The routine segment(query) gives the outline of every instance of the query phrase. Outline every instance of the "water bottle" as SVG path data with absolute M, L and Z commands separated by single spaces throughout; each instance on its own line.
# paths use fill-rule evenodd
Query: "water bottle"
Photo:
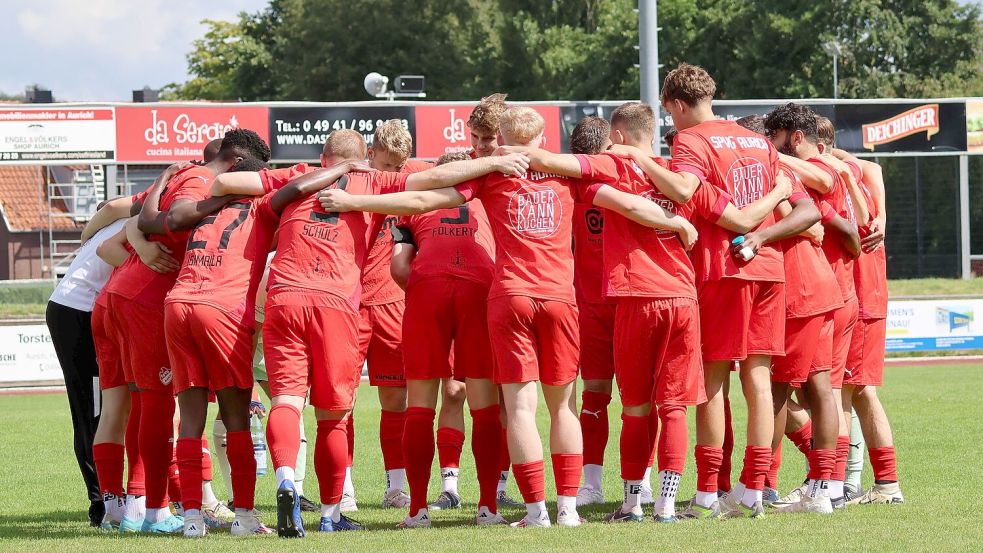
M 253 414 L 250 419 L 250 429 L 257 469 L 257 475 L 260 476 L 267 474 L 267 448 L 263 426 L 258 414 Z
M 739 254 L 745 262 L 749 261 L 756 256 L 756 252 L 749 247 L 745 246 L 739 250 Z M 746 238 L 742 235 L 738 236 L 732 240 L 732 245 L 737 246 L 743 244 Z

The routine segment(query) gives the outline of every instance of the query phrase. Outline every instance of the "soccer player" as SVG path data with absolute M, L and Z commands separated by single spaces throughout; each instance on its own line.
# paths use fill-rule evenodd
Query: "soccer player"
M 858 321 L 853 331 L 846 366 L 843 394 L 843 406 L 845 417 L 853 408 L 859 421 L 863 440 L 867 446 L 875 481 L 874 486 L 865 493 L 851 499 L 847 504 L 902 504 L 904 500 L 897 477 L 896 456 L 890 423 L 876 392 L 883 382 L 887 305 L 886 253 L 883 241 L 886 224 L 886 204 L 884 183 L 880 165 L 856 158 L 843 151 L 834 148 L 834 134 L 827 118 L 819 121 L 820 141 L 827 151 L 861 171 L 857 175 L 870 212 L 869 223 L 860 227 L 862 252 L 855 262 L 854 271 L 859 311 Z M 859 473 L 856 485 L 859 491 Z
M 819 157 L 817 125 L 815 115 L 808 107 L 789 103 L 772 111 L 765 119 L 765 127 L 771 140 L 784 154 L 807 161 L 828 173 L 832 178 L 832 186 L 828 189 L 820 189 L 821 197 L 830 207 L 823 219 L 828 229 L 840 229 L 823 240 L 823 251 L 836 277 L 844 305 L 833 312 L 833 350 L 830 381 L 837 404 L 842 404 L 841 389 L 852 330 L 856 322 L 858 309 L 853 273 L 853 260 L 859 253 L 859 243 L 856 232 L 856 220 L 867 220 L 866 205 L 848 168 L 837 169 L 826 160 Z M 842 487 L 849 446 L 849 424 L 840 413 L 839 418 L 839 429 L 836 448 L 836 466 L 829 485 L 829 492 L 834 508 L 844 504 Z M 847 228 L 843 229 L 843 221 L 847 222 Z
M 729 254 L 734 232 L 702 218 L 700 225 L 700 247 L 693 257 L 698 282 L 707 402 L 697 407 L 697 461 L 698 483 L 693 513 L 715 517 L 720 511 L 726 516 L 761 516 L 764 479 L 770 465 L 774 421 L 770 385 L 771 356 L 784 353 L 784 274 L 780 247 L 773 244 L 764 246 L 747 262 Z M 716 89 L 714 80 L 702 68 L 683 63 L 665 77 L 661 100 L 679 132 L 673 142 L 672 170 L 659 170 L 653 183 L 673 201 L 687 201 L 700 186 L 714 186 L 729 195 L 740 209 L 769 193 L 776 180 L 778 154 L 768 141 L 730 121 L 716 120 L 710 105 Z M 741 383 L 749 409 L 748 440 L 740 483 L 717 505 L 718 474 L 722 463 L 724 421 L 723 383 L 728 380 L 734 360 L 739 363 Z M 769 216 L 761 226 L 765 229 L 775 221 Z
M 785 432 L 788 400 L 793 387 L 804 387 L 810 400 L 815 430 L 812 443 L 807 449 L 809 470 L 807 490 L 799 501 L 784 508 L 788 512 L 815 512 L 828 514 L 833 512 L 828 489 L 836 458 L 836 437 L 839 427 L 838 410 L 829 380 L 832 358 L 833 312 L 843 305 L 836 279 L 819 245 L 814 242 L 815 232 L 789 236 L 788 228 L 811 228 L 820 222 L 820 213 L 794 168 L 782 161 L 780 171 L 794 179 L 794 192 L 787 205 L 778 206 L 782 219 L 771 227 L 746 234 L 745 240 L 738 248 L 748 247 L 755 251 L 761 244 L 781 241 L 786 282 L 786 320 L 785 355 L 776 357 L 772 367 L 772 392 L 775 409 L 775 433 L 772 446 L 776 457 L 772 468 L 776 474 L 780 445 Z M 801 172 L 806 180 L 813 179 L 824 181 L 818 186 L 828 186 L 833 182 L 830 175 L 809 164 Z M 738 119 L 738 124 L 763 136 L 765 132 L 764 120 L 759 115 Z M 802 166 L 789 159 L 793 166 Z
M 315 466 L 321 490 L 321 531 L 357 530 L 362 528 L 339 512 L 348 452 L 347 423 L 360 373 L 356 366 L 358 312 L 362 272 L 369 251 L 384 221 L 384 217 L 359 213 L 342 213 L 323 210 L 312 195 L 288 205 L 281 218 L 276 256 L 271 264 L 264 330 L 264 349 L 273 403 L 266 428 L 277 479 L 278 534 L 283 537 L 301 537 L 305 534 L 293 481 L 297 453 L 300 412 L 308 392 L 319 424 L 315 446 Z M 525 158 L 517 155 L 454 163 L 413 174 L 381 172 L 347 174 L 336 187 L 359 193 L 397 192 L 407 188 L 446 187 L 494 171 L 519 174 L 526 169 Z M 316 172 L 304 164 L 286 169 L 228 176 L 227 192 L 255 194 L 296 178 L 306 186 L 319 182 L 326 186 L 324 170 Z M 326 168 L 348 161 L 365 159 L 366 145 L 359 132 L 341 129 L 329 135 L 320 158 Z
M 492 176 L 468 182 L 453 189 L 375 196 L 355 196 L 334 189 L 320 194 L 327 209 L 354 210 L 410 215 L 454 207 L 480 197 L 488 215 L 496 241 L 496 274 L 488 299 L 488 320 L 496 377 L 508 406 L 508 437 L 513 466 L 528 512 L 514 527 L 547 527 L 552 524 L 545 508 L 544 460 L 534 416 L 537 400 L 536 382 L 540 380 L 552 420 L 550 436 L 553 465 L 558 497 L 558 525 L 578 526 L 583 522 L 576 510 L 576 493 L 582 465 L 582 438 L 575 410 L 574 383 L 577 374 L 579 339 L 573 280 L 573 258 L 570 250 L 574 196 L 588 187 L 552 173 L 532 171 L 519 178 Z M 687 233 L 690 244 L 696 239 L 691 226 L 681 218 L 671 218 L 653 201 L 602 186 L 583 193 L 594 194 L 593 203 L 616 211 L 649 226 Z M 545 124 L 541 116 L 531 108 L 511 108 L 502 116 L 501 131 L 505 144 L 544 155 L 538 148 Z
M 500 424 L 497 388 L 492 381 L 492 367 L 485 306 L 493 270 L 493 244 L 487 218 L 479 203 L 399 219 L 392 232 L 396 245 L 393 250 L 392 273 L 394 280 L 406 289 L 407 306 L 403 326 L 403 348 L 409 400 L 403 445 L 412 500 L 408 515 L 399 526 L 403 528 L 430 527 L 429 511 L 461 507 L 456 488 L 447 489 L 447 473 L 457 467 L 448 467 L 443 451 L 441 457 L 442 493 L 435 504 L 427 506 L 427 493 L 434 454 L 434 423 L 438 391 L 443 383 L 453 379 L 467 382 L 467 398 L 474 423 L 472 439 L 480 491 L 476 521 L 480 525 L 507 523 L 497 512 L 497 486 L 499 479 Z M 469 158 L 466 153 L 442 155 L 436 165 Z M 440 433 L 438 428 L 437 448 L 441 449 Z M 457 432 L 463 442 L 463 428 Z M 458 460 L 461 447 L 456 447 Z
M 167 507 L 167 475 L 171 459 L 172 420 L 174 411 L 174 400 L 171 387 L 173 377 L 164 342 L 163 307 L 164 297 L 173 284 L 176 274 L 155 272 L 157 265 L 147 266 L 132 256 L 119 269 L 118 277 L 112 279 L 106 289 L 110 294 L 107 305 L 115 320 L 117 346 L 124 352 L 124 368 L 128 381 L 136 386 L 140 395 L 139 443 L 146 476 L 146 511 L 144 521 L 123 518 L 119 529 L 126 532 L 177 533 L 183 529 L 183 519 L 171 514 Z M 152 187 L 142 204 L 160 202 L 160 210 L 153 219 L 142 211 L 137 229 L 128 224 L 128 236 L 145 232 L 153 234 L 151 240 L 161 243 L 178 260 L 183 259 L 188 231 L 216 202 L 205 199 L 213 175 L 226 171 L 244 158 L 269 156 L 269 148 L 253 131 L 235 129 L 226 134 L 218 156 L 211 162 L 202 166 L 193 165 L 179 170 L 167 183 L 166 193 L 160 185 Z

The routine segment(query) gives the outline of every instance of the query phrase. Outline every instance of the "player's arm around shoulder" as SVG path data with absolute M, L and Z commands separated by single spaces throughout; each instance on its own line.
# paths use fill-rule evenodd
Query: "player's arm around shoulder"
M 743 208 L 738 208 L 729 201 L 717 224 L 727 229 L 741 234 L 745 234 L 754 230 L 775 210 L 778 204 L 790 197 L 792 190 L 792 181 L 787 176 L 780 174 L 775 177 L 775 186 L 765 195 Z
M 687 250 L 691 249 L 697 240 L 698 234 L 694 226 L 685 218 L 679 215 L 668 212 L 660 205 L 651 200 L 638 195 L 622 191 L 610 185 L 602 185 L 597 191 L 593 199 L 593 205 L 615 212 L 636 223 L 650 228 L 666 230 L 675 232 L 679 235 Z
M 271 199 L 271 207 L 275 213 L 280 214 L 286 206 L 299 199 L 323 190 L 344 178 L 351 172 L 359 172 L 370 173 L 376 171 L 361 161 L 347 161 L 328 168 L 315 170 L 293 179 L 277 191 Z
M 475 179 L 494 172 L 500 172 L 508 176 L 523 176 L 529 168 L 529 159 L 524 153 L 514 153 L 505 155 L 497 155 L 471 160 L 465 160 L 448 163 L 407 175 L 405 188 L 409 191 L 418 191 L 431 190 L 452 187 L 463 182 Z
M 417 190 L 384 194 L 352 194 L 340 189 L 324 190 L 318 197 L 322 208 L 330 212 L 341 212 L 358 211 L 392 215 L 417 215 L 440 209 L 459 206 L 469 200 L 460 192 L 452 187 L 432 190 Z

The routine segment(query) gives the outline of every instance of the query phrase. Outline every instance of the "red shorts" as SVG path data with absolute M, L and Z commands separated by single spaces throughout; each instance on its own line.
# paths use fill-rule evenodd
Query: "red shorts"
M 704 282 L 699 292 L 699 299 L 703 357 L 704 361 L 729 361 L 746 359 L 750 355 L 767 355 L 776 356 L 784 354 L 784 343 L 786 312 L 784 283 L 777 282 L 751 281 L 733 278 L 725 278 L 720 280 Z
M 887 319 L 859 319 L 852 332 L 851 343 L 846 366 L 844 383 L 856 386 L 882 386 L 883 380 Z
M 661 405 L 695 405 L 706 401 L 702 360 L 700 354 L 699 307 L 692 299 L 619 298 L 616 302 L 614 345 L 614 360 L 617 371 L 617 380 L 622 402 L 625 406 L 636 406 L 651 402 Z
M 405 300 L 385 304 L 361 306 L 358 324 L 358 356 L 355 362 L 360 373 L 364 362 L 368 365 L 369 382 L 373 386 L 405 387 L 402 345 L 402 324 L 405 305 Z
M 428 278 L 414 283 L 407 291 L 403 321 L 403 362 L 407 380 L 423 380 L 452 377 L 458 380 L 469 378 L 491 379 L 493 375 L 491 349 L 489 341 L 487 311 L 488 286 L 463 279 Z
M 129 383 L 134 383 L 139 390 L 151 390 L 172 392 L 173 374 L 166 348 L 163 308 L 153 308 L 122 297 L 115 294 L 109 294 L 107 309 L 113 315 L 107 318 L 113 326 L 113 338 L 121 354 L 125 379 Z
M 785 355 L 774 357 L 771 372 L 771 381 L 790 384 L 797 386 L 805 382 L 811 373 L 831 370 L 833 323 L 833 311 L 808 317 L 787 318 L 785 340 Z
M 167 346 L 174 375 L 173 391 L 177 394 L 194 387 L 216 391 L 231 387 L 242 389 L 251 389 L 254 383 L 252 375 L 253 331 L 221 310 L 208 305 L 175 302 L 164 304 Z
M 580 334 L 580 359 L 581 375 L 584 380 L 603 380 L 610 381 L 614 376 L 614 346 L 615 302 L 602 303 L 578 302 Z
M 853 331 L 857 322 L 859 310 L 858 300 L 854 298 L 838 309 L 833 312 L 834 320 L 832 337 L 832 367 L 830 377 L 832 388 L 839 389 L 843 386 L 846 365 L 851 343 Z
M 266 307 L 266 317 L 263 329 L 263 345 L 269 385 L 272 396 L 287 395 L 305 397 L 310 389 L 310 404 L 317 408 L 332 410 L 348 410 L 353 406 L 355 393 L 359 383 L 361 370 L 358 366 L 357 332 L 358 316 L 345 299 L 328 294 L 312 294 L 288 291 L 278 293 L 274 290 L 269 295 Z
M 117 345 L 117 341 L 113 337 L 114 330 L 106 304 L 109 300 L 104 296 L 100 296 L 92 311 L 91 324 L 92 334 L 99 372 L 99 381 L 100 389 L 105 390 L 126 385 L 121 352 Z
M 546 385 L 564 385 L 576 380 L 579 358 L 578 308 L 574 305 L 559 301 L 539 299 L 525 296 L 501 296 L 488 300 L 488 325 L 494 362 L 495 381 L 499 384 L 516 383 L 539 381 Z

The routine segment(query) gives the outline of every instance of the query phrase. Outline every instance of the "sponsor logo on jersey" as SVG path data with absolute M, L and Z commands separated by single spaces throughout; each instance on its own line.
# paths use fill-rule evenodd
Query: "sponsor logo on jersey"
M 509 200 L 509 211 L 510 221 L 513 227 L 519 234 L 531 238 L 546 238 L 553 235 L 559 228 L 562 217 L 562 206 L 558 193 L 549 187 L 533 185 L 516 191 Z

